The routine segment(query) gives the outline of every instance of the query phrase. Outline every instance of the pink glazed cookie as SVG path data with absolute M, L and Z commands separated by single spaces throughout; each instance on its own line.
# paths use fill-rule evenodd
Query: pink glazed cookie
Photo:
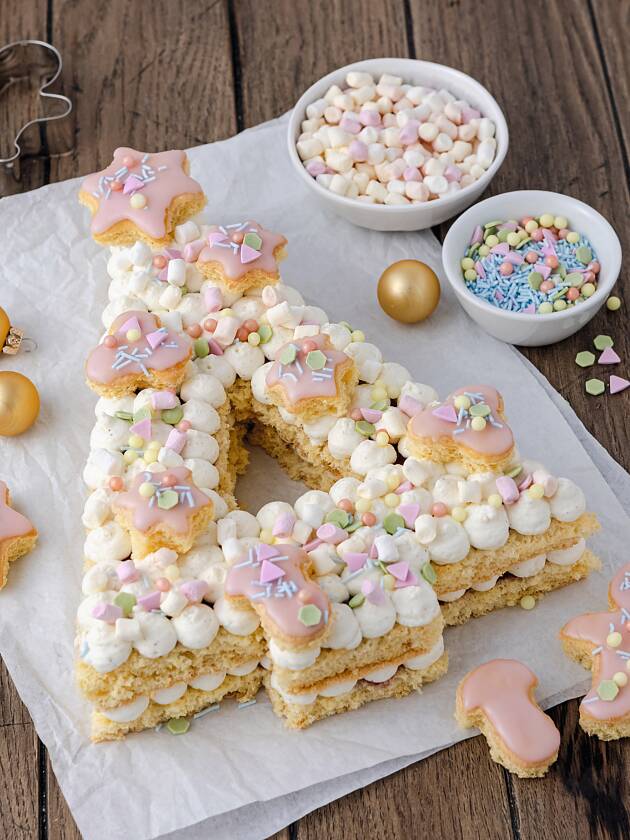
M 34 526 L 29 519 L 12 508 L 9 490 L 5 482 L 0 480 L 0 589 L 4 588 L 8 576 L 9 564 L 21 557 L 33 549 L 37 540 L 38 533 Z
M 504 417 L 502 395 L 495 389 L 486 385 L 470 385 L 457 389 L 442 402 L 429 405 L 412 417 L 408 425 L 408 437 L 410 454 L 419 459 L 428 459 L 439 463 L 460 462 L 471 471 L 487 469 L 502 470 L 510 463 L 514 450 L 513 434 Z
M 587 732 L 604 740 L 611 740 L 630 736 L 630 562 L 617 571 L 609 586 L 609 604 L 611 611 L 585 614 L 571 620 L 559 631 L 564 651 L 567 655 L 592 671 L 592 687 L 580 704 L 580 726 Z
M 98 346 L 91 351 L 86 362 L 86 372 L 87 384 L 101 396 L 114 398 L 124 396 L 142 388 L 169 389 L 177 388 L 183 380 L 186 365 L 192 354 L 192 342 L 187 335 L 171 331 L 162 326 L 158 316 L 140 311 L 127 311 L 118 316 L 111 325 L 109 333 Z
M 112 163 L 103 170 L 87 176 L 82 183 L 79 195 L 80 202 L 89 208 L 92 214 L 91 230 L 93 238 L 101 245 L 129 245 L 140 239 L 155 247 L 163 247 L 172 240 L 175 227 L 197 213 L 204 207 L 206 200 L 201 186 L 188 175 L 189 167 L 186 152 L 175 150 L 148 154 L 124 146 L 115 150 Z
M 244 292 L 277 283 L 279 278 L 278 264 L 286 255 L 285 248 L 287 241 L 283 235 L 274 233 L 264 228 L 256 222 L 248 220 L 231 224 L 211 226 L 204 238 L 188 243 L 184 250 L 184 259 L 190 262 L 196 261 L 197 268 L 207 278 L 232 291 Z
M 556 761 L 560 744 L 560 734 L 550 717 L 542 711 L 535 700 L 534 693 L 538 680 L 535 674 L 525 665 L 515 660 L 507 659 L 496 659 L 483 664 L 467 674 L 458 686 L 455 717 L 463 728 L 478 727 L 488 742 L 492 759 L 522 778 L 544 776 L 551 764 Z

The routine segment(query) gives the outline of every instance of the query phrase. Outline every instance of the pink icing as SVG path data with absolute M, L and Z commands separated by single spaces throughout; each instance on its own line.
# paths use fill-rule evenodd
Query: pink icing
M 585 614 L 568 621 L 561 631 L 563 635 L 576 640 L 589 642 L 594 645 L 592 674 L 593 678 L 592 687 L 583 700 L 580 709 L 588 715 L 599 720 L 614 720 L 630 714 L 630 684 L 620 687 L 617 696 L 612 700 L 600 700 L 597 689 L 602 681 L 613 679 L 614 673 L 623 672 L 630 678 L 630 674 L 625 667 L 630 655 L 630 562 L 619 570 L 612 580 L 609 589 L 609 600 L 618 607 L 619 611 Z M 607 645 L 607 637 L 614 632 L 620 632 L 622 639 L 621 643 L 617 648 Z
M 226 276 L 236 280 L 241 278 L 251 269 L 261 270 L 273 274 L 277 273 L 277 263 L 274 253 L 277 247 L 286 243 L 285 237 L 267 230 L 253 220 L 229 225 L 211 227 L 205 245 L 197 257 L 200 263 L 219 262 Z M 247 245 L 243 245 L 241 238 L 249 232 L 257 233 L 263 241 L 259 251 L 255 252 Z
M 27 517 L 9 507 L 8 502 L 8 487 L 4 481 L 0 481 L 0 541 L 2 541 L 25 535 L 31 533 L 35 530 L 33 525 Z
M 335 366 L 348 361 L 349 357 L 344 353 L 333 348 L 325 335 L 316 335 L 307 339 L 290 341 L 276 352 L 276 358 L 266 377 L 266 384 L 269 389 L 280 383 L 288 401 L 293 404 L 305 399 L 320 397 L 334 397 L 337 393 L 335 378 Z M 326 366 L 320 370 L 312 370 L 306 363 L 308 352 L 304 350 L 305 344 L 307 348 L 314 346 L 326 356 Z M 280 353 L 289 345 L 293 345 L 297 351 L 295 362 L 284 366 L 279 360 Z
M 538 681 L 535 674 L 525 665 L 515 660 L 497 659 L 481 665 L 466 676 L 462 684 L 461 697 L 464 708 L 469 713 L 476 709 L 480 709 L 487 718 L 508 750 L 525 764 L 540 764 L 552 758 L 560 747 L 560 734 L 550 717 L 543 712 L 532 699 L 531 694 Z
M 458 389 L 448 396 L 444 403 L 427 407 L 412 417 L 408 427 L 410 434 L 417 437 L 438 440 L 445 437 L 451 437 L 460 444 L 480 454 L 487 455 L 501 455 L 510 451 L 514 444 L 512 431 L 503 418 L 498 415 L 498 409 L 501 399 L 499 392 L 490 386 L 482 385 L 471 385 Z M 486 419 L 486 427 L 481 431 L 474 431 L 470 426 L 470 417 L 468 412 L 456 412 L 455 423 L 444 418 L 445 408 L 452 407 L 454 398 L 464 393 L 473 399 L 473 404 L 483 402 L 490 408 L 492 413 Z
M 165 329 L 165 339 L 153 349 L 146 337 L 160 329 L 158 320 L 155 315 L 139 311 L 129 311 L 118 316 L 113 323 L 110 331 L 118 341 L 118 347 L 108 348 L 103 342 L 90 352 L 86 365 L 86 370 L 89 380 L 100 383 L 110 383 L 118 378 L 151 370 L 163 371 L 180 363 L 188 358 L 191 352 L 191 342 L 187 335 L 176 333 Z M 141 332 L 141 338 L 137 341 L 129 342 L 125 336 L 129 328 L 137 323 Z M 128 354 L 136 355 L 137 361 L 127 359 Z
M 329 613 L 329 601 L 322 589 L 314 582 L 305 578 L 301 568 L 310 562 L 308 556 L 300 547 L 284 544 L 270 546 L 261 543 L 256 549 L 250 548 L 246 557 L 229 569 L 225 585 L 226 595 L 234 597 L 245 596 L 253 606 L 261 605 L 270 621 L 285 636 L 298 639 L 308 639 L 321 634 L 326 627 Z M 319 623 L 307 627 L 299 618 L 300 610 L 310 603 L 319 608 L 321 615 Z
M 186 533 L 189 529 L 189 519 L 199 509 L 209 504 L 209 498 L 193 483 L 191 471 L 184 467 L 177 467 L 161 473 L 142 472 L 136 476 L 129 490 L 118 495 L 114 504 L 115 508 L 131 510 L 133 514 L 133 525 L 136 530 L 146 532 L 155 525 L 163 525 L 177 533 Z M 163 491 L 172 489 L 179 494 L 179 502 L 169 510 L 158 507 L 158 498 Z M 139 486 L 145 482 L 152 483 L 156 489 L 156 494 L 147 499 L 139 494 Z M 169 481 L 169 476 L 176 480 L 172 486 L 163 483 L 165 478 Z
M 186 158 L 184 151 L 174 150 L 156 153 L 145 153 L 130 148 L 122 147 L 115 150 L 112 163 L 103 170 L 86 176 L 80 189 L 98 200 L 98 207 L 92 218 L 91 230 L 94 235 L 103 233 L 120 221 L 129 220 L 154 239 L 163 238 L 167 232 L 165 226 L 166 211 L 174 198 L 186 194 L 198 194 L 202 192 L 201 186 L 183 171 Z M 131 193 L 140 192 L 147 200 L 146 208 L 134 209 L 130 203 Z M 123 184 L 123 189 L 116 191 L 110 186 L 116 179 Z M 128 168 L 123 162 L 123 158 L 131 158 L 134 164 Z M 142 184 L 138 190 L 136 181 Z M 126 186 L 129 180 L 133 186 Z

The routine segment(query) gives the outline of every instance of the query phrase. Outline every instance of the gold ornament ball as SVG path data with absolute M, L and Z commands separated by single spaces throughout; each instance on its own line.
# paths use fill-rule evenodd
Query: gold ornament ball
M 3 371 L 0 375 L 0 436 L 17 436 L 32 426 L 38 416 L 40 408 L 40 401 L 37 389 L 28 378 L 17 372 Z
M 10 329 L 10 322 L 7 314 L 4 309 L 0 308 L 0 350 L 4 345 L 6 340 Z
M 440 297 L 440 286 L 436 274 L 430 267 L 418 260 L 406 259 L 391 264 L 380 276 L 377 288 L 377 295 L 380 306 L 391 318 L 404 323 L 417 323 L 429 317 L 438 305 Z

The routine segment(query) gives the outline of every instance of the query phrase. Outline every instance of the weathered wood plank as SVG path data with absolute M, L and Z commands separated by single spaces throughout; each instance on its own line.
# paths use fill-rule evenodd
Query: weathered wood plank
M 47 768 L 47 786 L 46 809 L 47 836 L 48 840 L 81 840 L 81 835 L 74 820 L 57 782 L 49 758 Z
M 5 840 L 31 840 L 38 835 L 38 742 L 32 724 L 19 722 L 0 724 L 0 836 Z M 5 706 L 4 698 L 0 708 Z

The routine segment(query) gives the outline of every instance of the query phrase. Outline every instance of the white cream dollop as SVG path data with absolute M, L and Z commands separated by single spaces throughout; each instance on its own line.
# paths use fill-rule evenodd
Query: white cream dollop
M 566 478 L 559 478 L 556 491 L 549 501 L 552 516 L 556 519 L 563 522 L 571 522 L 577 519 L 583 514 L 586 509 L 586 500 L 583 492 L 574 482 Z
M 403 663 L 404 666 L 412 670 L 422 670 L 427 668 L 439 659 L 444 652 L 444 644 L 443 637 L 440 637 L 439 639 L 430 651 L 425 654 L 421 654 L 415 657 L 410 658 Z
M 311 667 L 316 661 L 320 653 L 320 646 L 311 647 L 301 650 L 291 650 L 283 648 L 272 638 L 269 641 L 269 651 L 272 661 L 279 667 L 294 671 L 299 671 Z
M 141 717 L 148 707 L 150 699 L 146 696 L 139 696 L 130 702 L 111 709 L 98 709 L 99 713 L 111 721 L 118 723 L 129 723 Z
M 137 610 L 134 614 L 140 625 L 141 638 L 134 642 L 133 646 L 141 655 L 151 659 L 155 659 L 166 655 L 174 648 L 177 642 L 177 635 L 172 622 L 161 613 L 144 612 Z
M 257 629 L 260 623 L 260 619 L 255 611 L 248 607 L 244 609 L 240 609 L 235 606 L 226 597 L 221 597 L 214 603 L 214 612 L 221 625 L 229 632 L 235 635 L 244 636 L 249 635 Z
M 496 549 L 502 546 L 507 542 L 509 534 L 509 522 L 508 517 L 503 507 L 497 508 L 487 504 L 472 504 L 466 507 L 467 517 L 463 524 L 472 546 L 478 549 Z
M 131 552 L 131 541 L 128 533 L 116 521 L 112 520 L 89 532 L 84 543 L 84 553 L 86 558 L 92 562 L 106 561 L 113 562 L 125 559 Z
M 358 475 L 364 476 L 370 470 L 377 467 L 395 463 L 397 455 L 396 450 L 391 444 L 382 446 L 372 440 L 364 439 L 356 448 L 352 453 L 350 461 L 351 470 Z
M 550 527 L 551 513 L 549 503 L 543 499 L 532 498 L 527 492 L 523 492 L 516 503 L 507 506 L 507 512 L 511 528 L 524 535 L 534 535 L 543 533 Z
M 366 598 L 362 604 L 354 610 L 355 616 L 360 626 L 362 634 L 366 638 L 374 638 L 382 636 L 389 632 L 396 622 L 396 610 L 390 598 L 387 593 L 383 593 L 383 599 L 381 603 L 375 604 L 370 601 Z
M 412 627 L 424 626 L 434 620 L 440 612 L 437 596 L 430 584 L 422 579 L 415 585 L 394 589 L 391 593 L 391 598 L 397 613 L 397 622 L 403 626 Z
M 435 517 L 436 525 L 436 536 L 428 545 L 428 550 L 432 561 L 441 564 L 447 564 L 459 562 L 465 558 L 470 548 L 468 536 L 464 528 L 450 516 Z
M 329 632 L 322 643 L 324 648 L 337 649 L 354 649 L 362 642 L 362 634 L 359 622 L 352 609 L 347 604 L 335 603 L 331 603 L 331 619 Z
M 586 544 L 584 539 L 579 539 L 574 545 L 567 548 L 548 552 L 547 555 L 547 560 L 551 563 L 562 566 L 569 566 L 579 561 L 583 554 L 586 548 Z
M 205 604 L 190 604 L 176 617 L 172 621 L 179 642 L 185 647 L 192 649 L 200 649 L 205 647 L 213 641 L 219 629 L 219 622 L 212 608 Z
M 366 439 L 356 430 L 355 421 L 348 417 L 344 417 L 337 420 L 331 429 L 328 434 L 328 449 L 333 457 L 339 459 L 344 459 L 350 457 L 354 451 Z

